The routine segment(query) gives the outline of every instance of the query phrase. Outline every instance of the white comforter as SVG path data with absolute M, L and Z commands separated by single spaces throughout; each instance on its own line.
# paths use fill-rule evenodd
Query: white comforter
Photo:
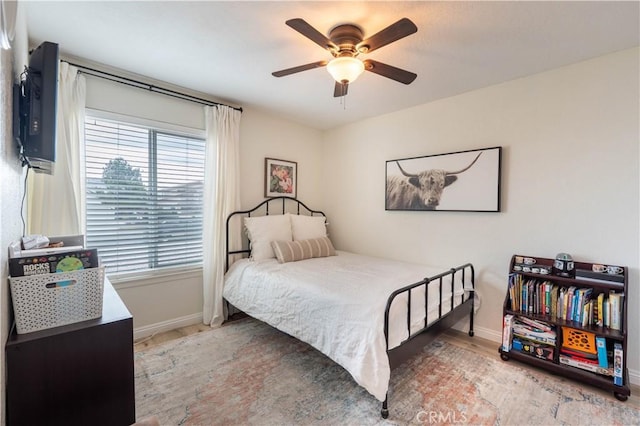
M 274 259 L 255 261 L 244 259 L 234 263 L 225 277 L 224 298 L 249 315 L 265 322 L 311 345 L 345 368 L 357 382 L 381 402 L 385 399 L 390 376 L 390 368 L 386 350 L 383 326 L 385 309 L 388 297 L 395 290 L 442 272 L 446 269 L 369 257 L 338 251 L 339 255 L 281 264 Z M 397 346 L 408 337 L 406 313 L 407 297 L 397 297 L 391 309 L 389 349 Z M 411 333 L 424 327 L 424 291 L 413 291 L 412 296 Z M 428 324 L 438 319 L 439 294 L 437 281 L 430 283 Z M 442 315 L 450 310 L 450 280 L 444 280 Z M 454 305 L 462 304 L 463 283 L 456 281 Z

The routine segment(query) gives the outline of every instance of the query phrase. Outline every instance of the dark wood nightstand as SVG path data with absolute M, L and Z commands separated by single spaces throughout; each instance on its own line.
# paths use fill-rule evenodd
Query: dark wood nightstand
M 14 326 L 9 335 L 6 346 L 7 404 L 7 425 L 129 425 L 135 422 L 135 406 L 133 344 L 133 318 L 111 284 L 105 279 L 103 306 L 103 314 L 101 318 L 25 334 L 17 334 Z

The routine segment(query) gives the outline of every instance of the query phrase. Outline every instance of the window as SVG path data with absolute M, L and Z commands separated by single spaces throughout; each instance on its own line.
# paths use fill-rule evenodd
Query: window
M 88 247 L 97 248 L 101 259 L 111 273 L 139 271 L 167 267 L 202 263 L 203 199 L 205 144 L 203 139 L 180 135 L 142 126 L 96 118 L 87 116 L 85 123 L 86 175 L 86 235 Z

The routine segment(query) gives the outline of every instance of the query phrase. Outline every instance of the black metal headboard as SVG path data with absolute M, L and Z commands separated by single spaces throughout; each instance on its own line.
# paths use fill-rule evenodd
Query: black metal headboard
M 230 225 L 231 221 L 234 217 L 246 215 L 246 217 L 251 217 L 252 215 L 261 216 L 272 214 L 282 214 L 289 213 L 293 214 L 315 216 L 317 215 L 326 216 L 322 211 L 312 209 L 306 206 L 303 202 L 291 197 L 280 196 L 267 199 L 257 205 L 251 209 L 233 212 L 227 217 L 226 224 L 226 255 L 225 272 L 229 267 L 229 262 L 230 256 L 241 254 L 249 256 L 251 251 L 250 243 L 244 232 L 244 227 L 241 223 L 240 230 L 241 234 L 242 248 L 235 250 L 230 250 L 230 234 L 231 230 Z

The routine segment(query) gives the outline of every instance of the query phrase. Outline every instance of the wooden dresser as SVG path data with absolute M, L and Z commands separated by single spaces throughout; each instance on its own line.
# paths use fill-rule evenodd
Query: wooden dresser
M 103 314 L 101 318 L 25 334 L 17 334 L 14 326 L 9 335 L 6 346 L 6 425 L 129 425 L 135 422 L 135 403 L 133 349 L 133 318 L 111 284 L 105 279 L 104 291 Z

